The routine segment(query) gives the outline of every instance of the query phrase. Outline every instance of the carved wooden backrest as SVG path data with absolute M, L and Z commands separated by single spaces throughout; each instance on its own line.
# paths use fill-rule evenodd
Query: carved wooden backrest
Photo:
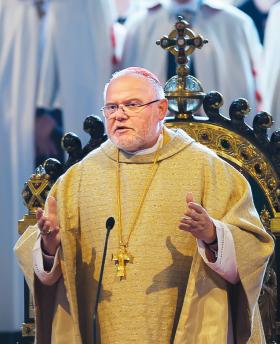
M 201 117 L 193 115 L 179 114 L 171 114 L 166 121 L 166 125 L 170 128 L 181 128 L 197 141 L 215 151 L 217 155 L 231 164 L 245 176 L 251 185 L 255 205 L 260 215 L 263 225 L 276 239 L 276 247 L 279 240 L 280 228 L 280 153 L 279 148 L 280 132 L 274 132 L 269 140 L 267 130 L 272 124 L 272 118 L 268 113 L 260 112 L 255 116 L 252 129 L 244 121 L 246 114 L 250 111 L 249 105 L 245 99 L 238 99 L 232 103 L 229 113 L 230 120 L 221 115 L 219 111 L 222 104 L 222 96 L 216 92 L 212 92 L 206 95 L 203 104 L 207 117 Z M 264 283 L 259 301 L 267 342 L 274 343 L 279 332 L 279 297 L 277 293 L 277 280 L 279 283 L 279 253 L 277 249 L 275 255 L 271 260 L 265 276 Z

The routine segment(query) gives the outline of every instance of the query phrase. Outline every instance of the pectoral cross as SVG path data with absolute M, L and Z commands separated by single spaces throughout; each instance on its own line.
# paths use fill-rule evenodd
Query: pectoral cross
M 121 245 L 117 254 L 113 254 L 112 257 L 112 259 L 117 267 L 117 276 L 120 277 L 120 281 L 121 280 L 126 278 L 126 264 L 131 263 L 132 263 L 133 259 L 133 257 L 129 254 L 125 245 Z

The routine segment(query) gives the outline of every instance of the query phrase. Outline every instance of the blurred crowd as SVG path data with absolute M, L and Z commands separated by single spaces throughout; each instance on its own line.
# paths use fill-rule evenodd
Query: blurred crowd
M 93 1 L 89 0 L 1 0 L 0 17 L 2 39 L 0 57 L 0 86 L 2 91 L 1 112 L 17 121 L 21 120 L 20 132 L 34 139 L 35 166 L 51 155 L 63 160 L 63 153 L 60 147 L 60 139 L 63 132 L 74 131 L 85 145 L 87 138 L 82 129 L 83 118 L 91 114 L 99 115 L 103 100 L 103 87 L 110 77 L 112 72 L 123 67 L 134 65 L 146 67 L 156 73 L 164 84 L 175 72 L 175 58 L 162 51 L 154 42 L 163 35 L 169 33 L 179 14 L 183 15 L 190 23 L 193 29 L 209 40 L 208 46 L 194 54 L 191 60 L 191 72 L 201 81 L 205 91 L 217 90 L 223 94 L 224 100 L 223 112 L 226 117 L 231 102 L 238 97 L 245 97 L 249 102 L 252 110 L 247 119 L 248 124 L 252 124 L 252 120 L 257 111 L 263 108 L 274 111 L 271 104 L 273 90 L 267 81 L 271 77 L 269 71 L 272 65 L 268 62 L 271 48 L 269 41 L 274 34 L 270 32 L 264 41 L 265 25 L 269 11 L 277 0 L 244 0 L 229 5 L 227 1 L 207 0 L 166 0 L 162 1 L 104 0 Z M 13 109 L 10 103 L 18 103 L 17 109 Z M 263 86 L 269 87 L 270 95 Z
M 191 71 L 201 82 L 205 91 L 217 90 L 224 95 L 223 115 L 228 116 L 228 109 L 232 101 L 240 97 L 248 98 L 252 111 L 246 120 L 249 126 L 258 110 L 270 111 L 274 119 L 273 130 L 277 130 L 280 124 L 280 101 L 278 97 L 280 82 L 280 46 L 279 42 L 280 4 L 275 0 L 247 0 L 236 2 L 212 0 L 167 0 L 163 1 L 135 0 L 0 0 L 0 155 L 2 162 L 0 177 L 1 188 L 0 203 L 2 213 L 0 217 L 1 229 L 7 231 L 6 240 L 2 240 L 0 249 L 6 259 L 13 261 L 11 247 L 16 238 L 16 220 L 25 213 L 21 206 L 20 193 L 23 185 L 37 165 L 50 156 L 63 160 L 64 156 L 60 146 L 60 140 L 63 132 L 75 132 L 85 145 L 88 139 L 82 129 L 85 117 L 91 114 L 101 115 L 99 110 L 103 104 L 103 88 L 113 71 L 130 66 L 142 66 L 157 74 L 163 83 L 175 74 L 175 60 L 156 45 L 155 41 L 171 31 L 178 15 L 183 15 L 194 30 L 209 40 L 208 44 L 191 58 Z M 0 295 L 6 295 L 10 284 L 20 279 L 12 273 L 0 287 Z M 16 292 L 9 290 L 16 306 L 20 299 Z M 15 269 L 12 262 L 8 267 L 1 267 L 3 273 Z M 9 317 L 2 324 L 4 330 L 8 327 Z M 3 302 L 10 302 L 8 297 Z

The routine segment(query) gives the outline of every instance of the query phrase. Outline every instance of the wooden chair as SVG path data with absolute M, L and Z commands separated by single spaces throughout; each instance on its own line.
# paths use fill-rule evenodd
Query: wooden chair
M 229 112 L 230 120 L 219 113 L 222 105 L 222 95 L 217 92 L 211 92 L 204 97 L 203 106 L 207 117 L 182 114 L 172 114 L 166 120 L 166 125 L 170 128 L 181 128 L 197 141 L 207 146 L 213 150 L 223 159 L 232 165 L 244 175 L 251 185 L 255 205 L 265 228 L 274 236 L 276 243 L 275 253 L 271 260 L 267 269 L 259 302 L 267 343 L 276 343 L 280 330 L 280 297 L 277 292 L 280 276 L 279 260 L 280 218 L 280 131 L 274 132 L 269 140 L 266 130 L 272 126 L 272 116 L 265 112 L 260 112 L 254 117 L 253 128 L 249 127 L 244 121 L 246 115 L 250 110 L 248 102 L 242 98 L 232 102 Z
M 267 130 L 272 124 L 271 116 L 263 111 L 255 116 L 252 129 L 244 121 L 246 115 L 249 111 L 249 105 L 245 99 L 239 99 L 233 102 L 230 108 L 229 115 L 230 119 L 226 118 L 220 114 L 220 108 L 222 104 L 222 96 L 217 92 L 211 92 L 205 96 L 203 104 L 207 117 L 203 117 L 192 115 L 170 113 L 166 120 L 166 125 L 170 128 L 180 128 L 184 130 L 197 141 L 207 146 L 236 168 L 247 178 L 251 185 L 255 204 L 263 224 L 267 230 L 274 235 L 276 242 L 276 249 L 274 259 L 267 270 L 260 300 L 260 306 L 268 344 L 276 340 L 280 324 L 279 320 L 280 302 L 277 292 L 277 283 L 280 277 L 279 265 L 280 201 L 280 132 L 274 132 L 269 140 Z M 27 182 L 24 188 L 25 201 L 31 212 L 26 216 L 25 220 L 20 222 L 20 234 L 24 231 L 27 225 L 35 223 L 34 213 L 37 206 L 42 206 L 48 191 L 57 178 L 72 165 L 77 162 L 86 154 L 100 145 L 106 138 L 103 124 L 97 117 L 89 116 L 85 121 L 84 127 L 91 136 L 89 143 L 83 149 L 79 139 L 75 134 L 69 133 L 63 136 L 63 146 L 70 156 L 64 165 L 52 158 L 45 160 L 44 166 L 49 181 L 46 186 L 36 198 L 31 192 Z M 30 294 L 25 285 L 25 322 L 23 326 L 23 334 L 26 341 L 33 339 L 33 313 Z M 44 173 L 39 171 L 37 176 Z

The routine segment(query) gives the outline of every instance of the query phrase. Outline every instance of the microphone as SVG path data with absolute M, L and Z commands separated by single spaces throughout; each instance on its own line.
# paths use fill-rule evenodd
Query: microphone
M 105 242 L 104 246 L 103 255 L 100 272 L 97 290 L 96 299 L 94 310 L 93 319 L 93 344 L 97 344 L 97 317 L 98 307 L 100 295 L 101 288 L 103 275 L 105 265 L 105 261 L 107 252 L 108 241 L 110 232 L 112 228 L 113 228 L 115 224 L 115 220 L 113 217 L 109 217 L 106 221 L 106 230 L 107 228 Z
M 113 217 L 109 217 L 106 222 L 106 227 L 107 231 L 109 231 L 114 227 L 115 223 L 115 219 Z

